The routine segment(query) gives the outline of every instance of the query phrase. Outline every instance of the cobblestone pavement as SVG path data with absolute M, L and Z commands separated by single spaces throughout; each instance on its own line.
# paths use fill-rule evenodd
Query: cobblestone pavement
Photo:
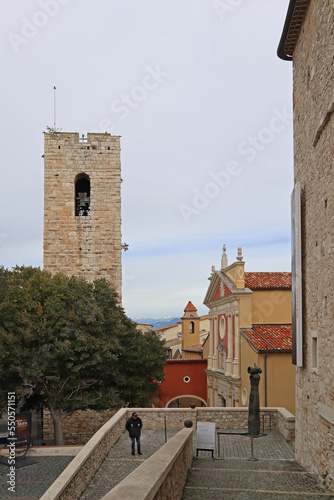
M 1 500 L 23 499 L 26 500 L 38 500 L 67 466 L 74 457 L 70 456 L 56 456 L 54 457 L 41 457 L 27 458 L 25 463 L 30 464 L 16 469 L 16 477 L 15 475 L 16 484 L 15 493 L 8 490 L 9 483 L 7 484 L 9 470 L 9 466 L 2 464 L 7 460 L 3 458 L 0 464 L 0 496 Z

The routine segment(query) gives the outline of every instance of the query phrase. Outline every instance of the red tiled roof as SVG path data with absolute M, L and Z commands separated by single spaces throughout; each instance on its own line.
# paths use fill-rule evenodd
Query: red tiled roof
M 164 347 L 169 348 L 173 347 L 177 345 L 181 344 L 181 341 L 177 338 L 172 339 L 167 341 L 165 341 Z
M 278 56 L 283 59 L 291 59 L 305 18 L 306 13 L 310 3 L 310 0 L 290 0 L 282 35 L 281 38 L 278 49 Z
M 207 315 L 200 316 L 200 320 L 203 320 L 208 318 L 209 317 L 208 313 Z
M 264 351 L 278 352 L 276 351 L 284 352 L 290 352 L 292 349 L 292 324 L 286 324 L 282 325 L 274 324 L 267 324 L 265 325 L 253 325 L 253 329 L 241 329 L 242 336 L 256 348 L 258 352 Z
M 291 289 L 291 272 L 245 272 L 245 286 L 253 290 L 258 289 Z
M 196 359 L 169 359 L 167 360 L 167 364 L 171 364 L 184 363 L 184 364 L 189 363 L 207 363 L 207 359 L 204 359 L 198 358 Z
M 189 311 L 197 311 L 196 307 L 190 302 L 192 301 L 189 301 L 185 309 L 184 308 L 184 312 Z
M 202 345 L 196 345 L 194 346 L 190 346 L 186 348 L 183 348 L 182 351 L 193 352 L 202 352 L 203 350 Z

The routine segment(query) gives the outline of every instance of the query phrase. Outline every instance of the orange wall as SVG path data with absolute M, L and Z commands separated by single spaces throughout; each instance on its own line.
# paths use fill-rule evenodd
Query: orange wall
M 291 323 L 291 290 L 262 290 L 260 291 L 253 291 L 252 300 L 252 323 L 257 324 L 261 323 L 264 324 L 268 323 L 275 324 L 282 324 Z
M 201 398 L 206 402 L 207 400 L 207 376 L 205 370 L 207 367 L 207 360 L 169 360 L 164 367 L 165 373 L 165 379 L 161 384 L 157 396 L 160 400 L 160 403 L 155 403 L 154 407 L 165 407 L 170 400 L 180 396 L 191 395 Z M 191 379 L 188 383 L 184 381 L 184 377 L 188 377 Z

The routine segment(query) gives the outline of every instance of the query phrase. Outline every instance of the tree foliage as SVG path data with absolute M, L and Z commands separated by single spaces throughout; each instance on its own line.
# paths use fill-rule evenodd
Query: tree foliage
M 60 274 L 54 276 L 38 268 L 26 267 L 17 267 L 10 271 L 0 268 L 0 376 L 2 391 L 16 391 L 17 397 L 24 398 L 26 407 L 33 407 L 37 399 L 41 398 L 50 411 L 54 422 L 56 443 L 62 444 L 62 420 L 74 411 L 80 409 L 93 409 L 100 410 L 128 404 L 135 406 L 149 405 L 158 387 L 156 380 L 163 379 L 163 366 L 166 360 L 166 352 L 162 341 L 149 332 L 143 334 L 137 330 L 134 323 L 127 317 L 117 301 L 117 294 L 106 280 L 98 280 L 91 283 L 81 278 L 67 276 Z

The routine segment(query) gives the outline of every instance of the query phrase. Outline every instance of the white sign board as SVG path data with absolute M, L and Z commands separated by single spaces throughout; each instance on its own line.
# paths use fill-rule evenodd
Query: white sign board
M 215 423 L 201 422 L 197 422 L 197 442 L 196 447 L 197 449 L 215 451 Z

